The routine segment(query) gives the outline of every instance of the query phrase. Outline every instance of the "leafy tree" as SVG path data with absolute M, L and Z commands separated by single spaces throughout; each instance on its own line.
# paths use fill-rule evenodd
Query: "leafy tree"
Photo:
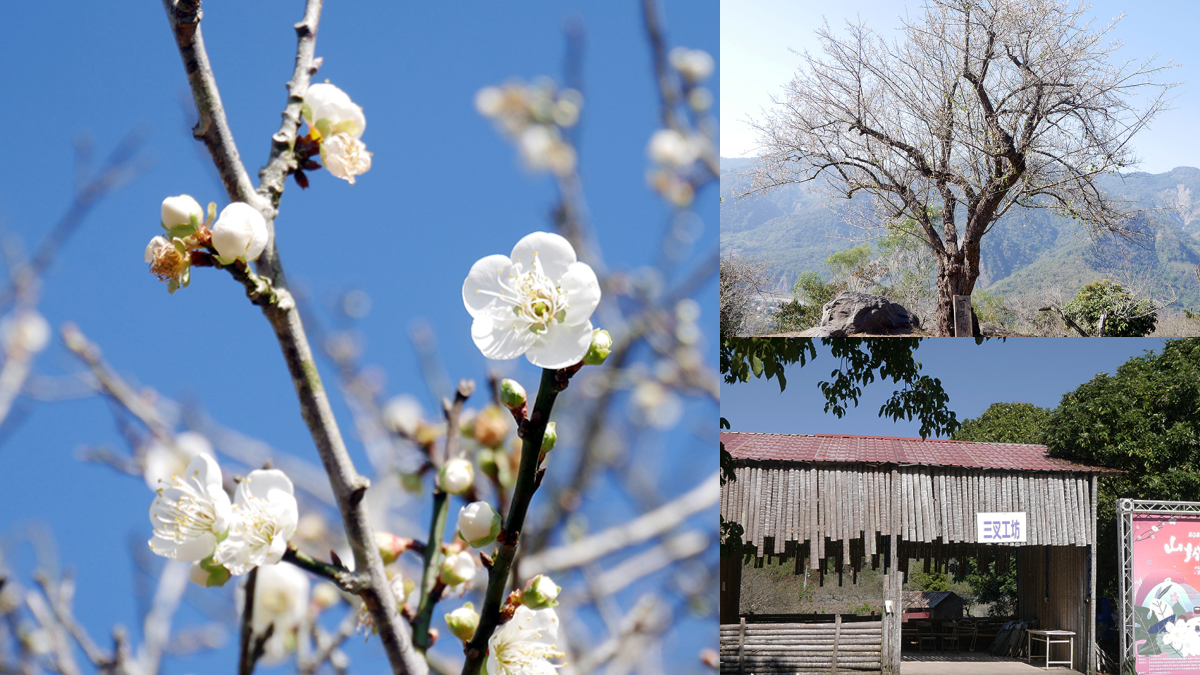
M 1118 498 L 1200 501 L 1200 339 L 1190 338 L 1168 342 L 1160 353 L 1148 352 L 1121 365 L 1115 375 L 1101 374 L 1066 395 L 1043 428 L 1043 440 L 1055 456 L 1122 470 L 1121 474 L 1100 478 L 1098 530 L 1098 580 L 1102 594 L 1117 595 L 1117 555 L 1115 503 Z
M 819 273 L 810 270 L 800 274 L 792 290 L 795 297 L 791 302 L 781 303 L 773 316 L 776 322 L 776 331 L 798 331 L 813 327 L 819 323 L 823 306 L 837 295 L 840 289 L 834 282 L 824 283 Z
M 1151 300 L 1139 298 L 1125 291 L 1120 284 L 1107 279 L 1103 279 L 1083 286 L 1076 297 L 1062 307 L 1063 319 L 1084 336 L 1141 337 L 1153 333 L 1157 320 L 1155 303 Z
M 965 420 L 952 437 L 956 440 L 982 442 L 1036 444 L 1041 443 L 1042 431 L 1051 415 L 1052 410 L 1027 403 L 993 403 L 979 417 Z
M 763 191 L 787 184 L 815 181 L 847 201 L 861 192 L 871 196 L 870 206 L 847 204 L 864 228 L 909 217 L 920 225 L 920 237 L 937 261 L 938 335 L 953 335 L 953 295 L 971 295 L 981 271 L 981 241 L 1011 208 L 1045 208 L 1085 223 L 1094 233 L 1132 236 L 1140 230 L 1125 206 L 1096 185 L 1096 178 L 1129 166 L 1136 159 L 1130 139 L 1167 106 L 1170 84 L 1154 82 L 1163 67 L 1135 60 L 1109 63 L 1116 46 L 1106 35 L 1112 26 L 1095 31 L 1085 5 L 1068 5 L 1049 0 L 978 3 L 974 0 L 929 0 L 921 17 L 903 26 L 901 40 L 894 44 L 860 23 L 848 26 L 848 36 L 837 36 L 827 27 L 818 30 L 824 54 L 804 54 L 805 67 L 788 83 L 777 111 L 754 123 L 763 149 L 751 191 Z M 940 232 L 931 214 L 941 213 Z M 1141 109 L 1132 101 L 1140 93 Z
M 869 291 L 877 285 L 877 266 L 872 263 L 872 250 L 870 244 L 862 244 L 851 248 L 836 252 L 827 257 L 826 263 L 830 269 L 832 283 L 841 290 Z

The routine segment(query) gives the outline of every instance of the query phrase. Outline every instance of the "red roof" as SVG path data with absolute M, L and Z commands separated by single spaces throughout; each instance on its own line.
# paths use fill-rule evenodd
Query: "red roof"
M 1048 456 L 1046 446 L 1005 443 L 981 443 L 950 440 L 838 435 L 806 435 L 730 432 L 721 432 L 721 441 L 735 459 L 818 463 L 855 463 L 948 466 L 1029 471 L 1063 471 L 1101 473 L 1120 473 L 1115 470 L 1081 464 Z

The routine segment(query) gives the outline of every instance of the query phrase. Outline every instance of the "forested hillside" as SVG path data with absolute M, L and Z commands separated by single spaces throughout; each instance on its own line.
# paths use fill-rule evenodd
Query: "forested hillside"
M 1146 210 L 1141 218 L 1145 239 L 1138 242 L 1092 241 L 1083 225 L 1045 210 L 1012 210 L 982 239 L 982 272 L 977 288 L 1006 295 L 1033 291 L 1058 289 L 1069 298 L 1084 284 L 1104 277 L 1141 279 L 1147 292 L 1160 296 L 1178 292 L 1178 307 L 1200 307 L 1200 286 L 1195 271 L 1200 262 L 1200 169 L 1182 166 L 1164 174 L 1137 173 L 1101 179 L 1101 185 L 1112 194 L 1123 196 Z M 789 286 L 803 270 L 826 272 L 825 261 L 829 254 L 879 236 L 883 230 L 868 231 L 848 225 L 838 216 L 846 201 L 829 201 L 806 185 L 794 185 L 776 189 L 764 195 L 739 199 L 735 196 L 748 188 L 753 159 L 721 159 L 721 252 L 764 261 L 772 281 Z

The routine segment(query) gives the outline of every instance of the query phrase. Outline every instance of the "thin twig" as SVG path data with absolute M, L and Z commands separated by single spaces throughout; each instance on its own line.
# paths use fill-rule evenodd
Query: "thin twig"
M 719 498 L 719 471 L 712 474 L 695 488 L 666 504 L 629 522 L 599 532 L 567 545 L 526 556 L 522 562 L 522 574 L 526 578 L 581 566 L 627 547 L 641 543 L 679 526 L 689 517 L 715 504 Z
M 566 386 L 567 381 L 572 373 L 571 369 L 555 370 L 543 369 L 535 404 L 529 419 L 522 424 L 519 432 L 522 439 L 522 454 L 512 498 L 499 543 L 489 573 L 489 579 L 479 624 L 474 637 L 465 647 L 467 658 L 461 675 L 476 675 L 480 672 L 489 639 L 498 625 L 501 606 L 509 580 L 509 572 L 516 553 L 527 510 L 533 494 L 537 487 L 535 482 L 545 430 L 557 396 Z
M 253 652 L 253 618 L 258 569 L 256 566 L 248 573 L 244 588 L 244 597 L 241 620 L 239 648 L 238 671 L 239 675 L 252 675 L 256 662 Z
M 429 630 L 433 610 L 440 597 L 434 592 L 442 555 L 441 544 L 443 540 L 448 508 L 449 495 L 435 482 L 434 495 L 429 537 L 424 556 L 424 563 L 417 615 L 413 624 L 413 637 L 416 648 L 425 653 L 433 643 Z M 444 458 L 439 462 L 435 459 L 435 468 L 456 456 L 460 433 L 456 433 L 464 404 L 474 390 L 476 384 L 469 380 L 460 380 L 453 403 L 444 400 L 444 415 L 448 425 L 446 437 Z

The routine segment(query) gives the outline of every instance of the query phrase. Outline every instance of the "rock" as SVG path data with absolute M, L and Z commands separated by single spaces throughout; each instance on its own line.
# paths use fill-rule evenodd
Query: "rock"
M 871 333 L 918 328 L 919 320 L 905 308 L 882 297 L 863 293 L 846 291 L 841 293 L 823 307 L 822 318 L 814 336 L 825 337 L 842 337 L 858 333 Z

